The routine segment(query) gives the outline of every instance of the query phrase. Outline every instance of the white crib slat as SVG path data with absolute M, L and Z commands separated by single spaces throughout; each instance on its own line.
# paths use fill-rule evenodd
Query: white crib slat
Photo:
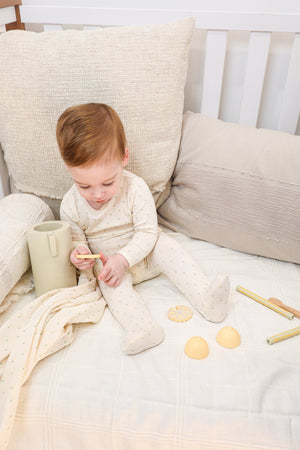
M 282 106 L 279 118 L 278 129 L 293 134 L 295 134 L 299 116 L 300 104 L 300 63 L 299 65 L 300 57 L 300 34 L 296 34 L 294 40 L 285 88 L 283 98 Z
M 217 31 L 213 30 L 207 32 L 206 48 L 204 66 L 203 89 L 202 93 L 201 112 L 203 114 L 214 118 L 218 118 L 224 69 L 225 56 L 226 52 L 227 35 L 227 31 Z
M 247 62 L 240 111 L 239 123 L 251 126 L 256 126 L 258 117 L 264 81 L 270 45 L 271 33 L 266 33 L 252 32 L 250 36 Z

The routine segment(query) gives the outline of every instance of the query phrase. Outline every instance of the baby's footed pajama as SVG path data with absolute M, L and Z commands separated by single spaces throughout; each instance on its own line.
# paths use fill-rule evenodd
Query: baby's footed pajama
M 159 344 L 164 338 L 164 332 L 152 316 L 144 301 L 134 288 L 133 285 L 162 273 L 166 275 L 191 303 L 195 309 L 199 312 L 208 320 L 214 322 L 221 322 L 227 314 L 227 304 L 230 288 L 228 276 L 217 277 L 210 281 L 202 272 L 200 268 L 191 257 L 178 242 L 161 231 L 154 248 L 147 258 L 134 266 L 123 277 L 121 284 L 117 287 L 110 287 L 101 281 L 99 283 L 103 296 L 113 314 L 125 331 L 122 347 L 123 352 L 127 354 L 135 354 Z
M 147 349 L 155 346 L 162 342 L 164 338 L 164 332 L 152 316 L 141 296 L 136 291 L 133 286 L 132 281 L 131 274 L 127 272 L 123 277 L 120 285 L 116 287 L 107 286 L 103 281 L 99 282 L 100 289 L 107 304 L 110 310 L 125 331 L 121 348 L 125 354 L 135 354 Z

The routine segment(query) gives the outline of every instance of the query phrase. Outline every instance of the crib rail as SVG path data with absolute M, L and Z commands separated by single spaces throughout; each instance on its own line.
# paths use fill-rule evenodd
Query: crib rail
M 39 5 L 35 4 L 31 5 L 26 5 L 26 0 L 21 8 L 23 21 L 32 23 L 73 24 L 95 25 L 99 24 L 108 26 L 113 25 L 119 26 L 137 24 L 143 25 L 152 24 L 160 24 L 186 17 L 195 17 L 197 27 L 207 29 L 234 30 L 271 31 L 284 32 L 299 28 L 299 16 L 295 14 L 264 13 L 213 11 L 189 9 L 184 9 L 126 8 L 122 7 L 112 8 L 80 6 L 71 6 Z

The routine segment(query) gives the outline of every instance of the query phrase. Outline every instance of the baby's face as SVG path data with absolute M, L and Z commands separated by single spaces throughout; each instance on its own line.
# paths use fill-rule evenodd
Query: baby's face
M 109 201 L 119 190 L 122 180 L 123 167 L 127 164 L 129 159 L 127 150 L 122 160 L 114 159 L 108 162 L 99 161 L 87 167 L 81 166 L 71 167 L 67 167 L 81 196 L 85 198 L 93 209 L 99 210 L 103 204 Z

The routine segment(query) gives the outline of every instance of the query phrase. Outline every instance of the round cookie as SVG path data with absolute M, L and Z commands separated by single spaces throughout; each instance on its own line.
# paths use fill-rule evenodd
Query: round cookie
M 183 305 L 176 305 L 178 306 L 171 307 L 168 311 L 168 318 L 173 321 L 178 322 L 183 322 L 188 320 L 192 318 L 193 313 L 192 309 L 187 306 Z
M 218 333 L 216 339 L 218 343 L 222 346 L 226 348 L 230 348 L 231 349 L 236 347 L 240 345 L 241 339 L 239 334 L 237 330 L 234 328 L 230 326 L 226 326 L 222 328 L 221 328 Z
M 185 346 L 185 353 L 191 358 L 199 360 L 207 357 L 209 353 L 209 350 L 208 345 L 205 339 L 204 339 L 199 336 L 194 336 L 188 340 Z

